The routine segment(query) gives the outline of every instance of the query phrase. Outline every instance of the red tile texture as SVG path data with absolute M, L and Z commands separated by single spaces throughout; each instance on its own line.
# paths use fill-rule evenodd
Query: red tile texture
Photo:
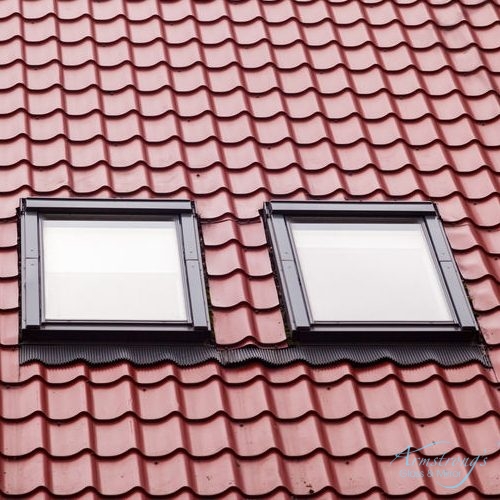
M 288 498 L 314 495 L 320 498 L 498 498 L 500 494 L 500 400 L 497 382 L 500 369 L 500 97 L 500 9 L 494 1 L 415 0 L 209 1 L 8 1 L 0 2 L 0 410 L 0 497 L 5 498 L 227 498 Z M 259 345 L 269 348 L 286 346 L 285 330 L 259 210 L 266 200 L 432 200 L 437 204 L 486 342 L 494 371 L 475 364 L 446 369 L 433 364 L 404 368 L 385 362 L 370 366 L 339 365 L 315 369 L 303 364 L 271 369 L 255 363 L 229 369 L 211 363 L 187 369 L 168 364 L 140 368 L 124 363 L 96 368 L 79 364 L 57 368 L 35 363 L 19 367 L 17 229 L 16 206 L 26 196 L 158 198 L 194 199 L 200 215 L 216 341 L 221 346 Z M 459 481 L 417 475 L 421 468 L 391 461 L 408 446 L 417 448 L 435 441 L 447 442 L 422 451 L 422 457 L 487 456 L 457 488 L 446 488 Z M 400 470 L 408 470 L 416 477 L 401 477 Z

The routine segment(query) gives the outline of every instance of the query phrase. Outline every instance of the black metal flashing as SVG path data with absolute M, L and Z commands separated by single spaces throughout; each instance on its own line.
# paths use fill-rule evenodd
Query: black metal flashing
M 20 346 L 20 360 L 21 364 L 37 361 L 49 366 L 59 366 L 79 362 L 84 362 L 90 365 L 102 365 L 125 361 L 141 366 L 147 366 L 166 362 L 170 362 L 182 367 L 196 366 L 207 362 L 214 361 L 226 367 L 238 366 L 249 362 L 260 362 L 271 367 L 279 367 L 302 361 L 310 366 L 319 367 L 331 365 L 341 362 L 349 362 L 355 365 L 368 365 L 384 361 L 391 361 L 401 367 L 420 365 L 433 362 L 443 367 L 457 366 L 479 361 L 484 367 L 491 368 L 491 364 L 484 347 L 478 344 L 407 344 L 396 343 L 355 345 L 346 343 L 333 345 L 303 345 L 284 348 L 261 348 L 254 346 L 224 349 L 211 345 L 146 345 L 52 344 L 29 344 Z

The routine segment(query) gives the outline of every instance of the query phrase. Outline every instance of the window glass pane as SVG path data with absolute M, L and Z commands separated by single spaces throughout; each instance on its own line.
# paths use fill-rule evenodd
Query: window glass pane
M 46 319 L 59 320 L 162 321 L 187 320 L 177 233 L 175 222 L 171 221 L 79 220 L 43 220 L 43 270 L 45 314 Z
M 312 315 L 314 321 L 451 321 L 452 317 L 441 282 L 422 227 L 419 223 L 378 223 L 374 224 L 356 223 L 291 223 L 292 232 Z

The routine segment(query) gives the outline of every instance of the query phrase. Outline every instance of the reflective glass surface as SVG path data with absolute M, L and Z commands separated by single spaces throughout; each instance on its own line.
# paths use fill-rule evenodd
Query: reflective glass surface
M 171 221 L 83 220 L 57 220 L 45 219 L 42 225 L 44 308 L 45 318 L 49 320 L 106 321 L 181 321 L 187 319 L 177 232 L 175 222 Z
M 445 293 L 422 226 L 418 223 L 309 223 L 293 222 L 291 227 L 302 276 L 307 294 L 310 310 L 314 321 L 355 321 L 380 322 L 451 321 L 452 317 Z

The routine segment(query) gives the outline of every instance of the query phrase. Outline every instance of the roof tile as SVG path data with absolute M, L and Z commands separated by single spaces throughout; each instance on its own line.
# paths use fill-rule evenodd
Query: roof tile
M 35 379 L 22 386 L 13 386 L 2 394 L 2 400 L 5 420 L 23 420 L 42 412 L 50 420 L 70 420 L 81 414 L 88 414 L 98 421 L 110 421 L 132 413 L 144 420 L 155 420 L 179 413 L 189 420 L 206 420 L 221 412 L 233 419 L 248 420 L 269 412 L 278 419 L 298 419 L 313 411 L 322 418 L 330 420 L 344 419 L 360 413 L 370 420 L 384 420 L 402 413 L 414 419 L 431 419 L 449 413 L 462 420 L 477 420 L 492 412 L 499 402 L 498 392 L 482 379 L 452 387 L 439 378 L 430 380 L 423 386 L 415 385 L 403 386 L 393 377 L 376 384 L 358 385 L 350 376 L 327 386 L 314 384 L 309 378 L 298 379 L 284 385 L 272 386 L 264 379 L 255 379 L 244 385 L 239 386 L 232 391 L 220 380 L 208 380 L 197 385 L 183 386 L 178 380 L 166 379 L 160 384 L 146 388 L 129 379 L 124 379 L 113 384 L 113 391 L 105 386 L 88 386 L 85 380 L 78 380 L 68 385 L 61 386 L 54 390 L 46 386 L 43 380 Z M 337 405 L 334 401 L 343 401 L 342 405 Z M 391 398 L 384 397 L 389 391 Z
M 252 421 L 229 421 L 221 414 L 207 421 L 188 424 L 182 416 L 174 415 L 165 420 L 145 423 L 138 432 L 139 422 L 132 416 L 128 415 L 116 421 L 113 426 L 93 420 L 86 415 L 64 422 L 47 422 L 39 415 L 21 423 L 6 422 L 3 427 L 6 457 L 22 457 L 44 448 L 51 457 L 57 458 L 72 457 L 96 446 L 96 455 L 101 458 L 113 458 L 135 450 L 150 458 L 159 458 L 171 455 L 181 450 L 192 456 L 207 458 L 232 449 L 238 456 L 245 458 L 257 457 L 273 450 L 282 450 L 285 456 L 299 458 L 308 455 L 319 449 L 334 457 L 349 457 L 370 449 L 379 457 L 392 457 L 406 448 L 408 443 L 413 441 L 416 448 L 432 442 L 436 434 L 440 434 L 440 443 L 431 451 L 433 456 L 452 452 L 452 443 L 463 440 L 462 435 L 455 436 L 456 422 L 448 415 L 412 428 L 405 417 L 398 416 L 388 421 L 378 422 L 367 422 L 359 416 L 336 422 L 322 420 L 316 415 L 309 415 L 300 420 L 279 422 L 270 415 L 263 415 Z M 490 435 L 495 435 L 500 431 L 497 419 L 491 415 L 474 423 L 464 423 L 465 452 L 473 456 L 494 453 L 497 448 L 485 436 L 484 428 L 488 427 Z M 32 438 L 23 440 L 18 439 L 21 434 Z
M 500 287 L 499 282 L 488 277 L 478 282 L 468 284 L 469 291 L 474 309 L 481 312 L 495 310 L 499 308 L 500 298 Z
M 500 309 L 496 309 L 485 314 L 481 314 L 478 318 L 479 323 L 487 344 L 491 346 L 500 344 Z M 490 356 L 495 356 L 494 359 L 498 359 L 499 353 L 496 349 L 495 351 L 490 351 Z M 493 366 L 497 366 L 495 362 Z
M 267 277 L 262 278 L 252 277 L 248 277 L 240 273 L 228 275 L 223 279 L 216 279 L 212 276 L 211 289 L 211 302 L 213 307 L 220 308 L 229 308 L 241 304 L 247 304 L 257 309 L 271 309 L 277 307 L 279 303 L 273 277 Z
M 15 307 L 11 308 L 11 307 L 0 310 L 0 345 L 3 346 L 18 346 L 19 340 L 19 318 L 18 313 Z M 15 357 L 15 362 L 5 362 L 2 355 L 2 365 L 0 365 L 0 373 L 4 376 L 1 381 L 16 381 L 18 376 L 18 349 L 16 347 L 13 353 Z M 6 293 L 6 289 L 4 286 L 4 282 L 0 282 L 0 290 L 0 294 Z M 13 371 L 12 371 L 13 367 L 17 368 Z M 13 303 L 13 298 L 10 299 Z M 0 352 L 2 352 L 1 347 Z
M 223 249 L 217 248 L 211 249 L 207 248 L 205 251 L 205 257 L 209 276 L 223 276 L 239 270 L 250 276 L 259 277 L 267 276 L 271 274 L 271 264 L 269 258 L 268 248 L 248 249 L 237 244 L 233 243 L 228 245 Z M 12 264 L 8 267 L 12 268 Z
M 18 271 L 18 255 L 16 249 L 9 249 L 5 250 L 0 248 L 0 280 L 11 279 L 9 278 L 17 277 Z
M 286 342 L 285 327 L 282 314 L 278 307 L 268 310 L 261 310 L 251 307 L 247 304 L 242 304 L 236 307 L 221 309 L 217 309 L 213 311 L 213 320 L 214 330 L 217 331 L 217 342 L 222 346 L 226 345 L 231 346 L 253 344 L 257 343 L 262 345 L 277 346 Z
M 477 247 L 482 248 L 485 252 L 493 254 L 500 254 L 500 242 L 496 235 L 496 231 L 492 229 L 484 229 L 469 223 L 463 223 L 459 225 L 447 227 L 446 232 L 453 249 L 465 251 Z
M 17 279 L 9 279 L 0 281 L 0 312 L 13 310 L 18 307 L 18 286 Z
M 193 461 L 191 466 L 187 466 L 187 456 L 183 453 L 178 453 L 166 459 L 156 460 L 146 460 L 136 453 L 127 454 L 116 460 L 99 460 L 86 453 L 74 459 L 70 469 L 65 462 L 50 462 L 49 472 L 53 480 L 49 491 L 58 495 L 66 496 L 77 493 L 94 484 L 98 484 L 104 495 L 124 495 L 137 484 L 142 484 L 141 490 L 148 495 L 167 495 L 176 493 L 189 483 L 191 494 L 198 496 L 209 496 L 235 489 L 244 495 L 257 496 L 283 489 L 297 495 L 309 495 L 315 492 L 332 491 L 342 491 L 349 495 L 359 496 L 368 491 L 378 478 L 389 495 L 407 495 L 422 487 L 434 494 L 446 494 L 447 490 L 434 478 L 428 481 L 421 479 L 419 475 L 407 481 L 391 481 L 396 467 L 388 461 L 377 463 L 371 454 L 365 453 L 350 460 L 330 460 L 319 451 L 301 460 L 285 459 L 275 452 L 267 455 L 258 461 L 241 459 L 236 460 L 232 453 L 225 452 L 209 460 Z M 4 459 L 3 464 L 7 475 L 6 492 L 16 490 L 16 484 L 9 480 L 15 467 L 22 470 L 22 492 L 28 494 L 43 480 L 44 455 L 38 453 L 18 462 Z M 489 480 L 487 467 L 476 467 L 470 479 L 465 482 L 464 488 L 473 485 L 481 492 Z M 260 477 L 259 467 L 265 467 L 267 475 Z M 240 467 L 249 472 L 241 477 Z M 331 471 L 335 471 L 334 482 L 330 481 Z M 411 467 L 412 472 L 418 473 L 418 467 Z M 93 476 L 93 471 L 99 471 L 99 477 Z
M 495 367 L 499 367 L 499 254 L 498 137 L 500 69 L 498 11 L 492 2 L 353 1 L 235 2 L 104 2 L 38 0 L 31 2 L 0 2 L 0 105 L 2 168 L 0 190 L 0 354 L 2 449 L 0 455 L 5 473 L 0 494 L 27 498 L 78 497 L 211 496 L 219 498 L 261 497 L 278 499 L 315 494 L 331 499 L 343 496 L 377 499 L 405 495 L 421 500 L 451 495 L 435 478 L 399 478 L 393 455 L 409 446 L 422 446 L 438 438 L 450 442 L 444 450 L 453 455 L 489 453 L 488 466 L 478 467 L 453 496 L 468 499 L 499 495 L 495 438 L 498 434 L 496 372 L 474 362 L 447 370 L 432 362 L 406 369 L 384 361 L 367 367 L 343 363 L 317 368 L 300 362 L 278 368 L 252 362 L 228 369 L 211 362 L 185 369 L 168 363 L 141 368 L 125 362 L 92 368 L 81 363 L 49 368 L 38 362 L 19 367 L 18 269 L 16 208 L 25 196 L 78 196 L 194 199 L 202 232 L 216 341 L 222 350 L 255 343 L 263 348 L 287 348 L 287 337 L 259 210 L 270 199 L 302 200 L 433 201 L 437 204 Z

